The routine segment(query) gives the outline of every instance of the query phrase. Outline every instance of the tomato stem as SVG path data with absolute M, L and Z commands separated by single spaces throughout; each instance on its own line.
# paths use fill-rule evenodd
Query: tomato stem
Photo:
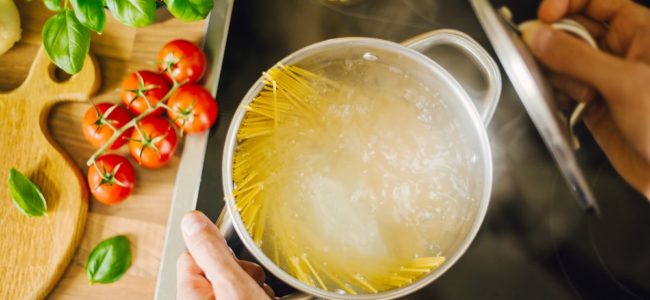
M 175 81 L 167 94 L 155 105 L 151 106 L 151 105 L 142 113 L 131 120 L 126 124 L 117 130 L 113 132 L 113 134 L 96 152 L 92 154 L 88 161 L 86 162 L 87 166 L 93 165 L 96 159 L 107 151 L 112 144 L 125 132 L 129 129 L 136 126 L 140 121 L 153 113 L 157 109 L 161 107 L 165 107 L 166 103 L 169 98 L 175 91 L 177 89 L 186 83 L 187 81 L 179 83 Z

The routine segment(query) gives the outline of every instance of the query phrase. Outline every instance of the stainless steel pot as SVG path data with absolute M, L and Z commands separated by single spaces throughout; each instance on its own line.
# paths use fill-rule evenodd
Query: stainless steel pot
M 447 99 L 446 106 L 463 126 L 465 138 L 473 141 L 473 173 L 476 177 L 473 196 L 476 201 L 475 210 L 462 235 L 447 254 L 448 260 L 439 268 L 416 281 L 404 287 L 375 294 L 344 295 L 319 289 L 308 285 L 298 280 L 273 263 L 256 245 L 248 233 L 236 208 L 233 192 L 232 169 L 233 154 L 237 143 L 236 134 L 245 115 L 247 106 L 260 91 L 264 84 L 262 78 L 258 79 L 245 96 L 237 110 L 230 125 L 224 148 L 222 176 L 227 212 L 218 223 L 223 232 L 227 235 L 234 229 L 253 256 L 268 270 L 285 282 L 302 292 L 288 297 L 292 299 L 310 299 L 317 297 L 328 299 L 392 299 L 409 294 L 427 285 L 439 277 L 453 265 L 467 249 L 477 233 L 485 215 L 489 203 L 492 183 L 492 164 L 490 147 L 485 126 L 489 123 L 498 102 L 501 90 L 501 77 L 497 65 L 480 45 L 462 32 L 451 30 L 437 30 L 410 39 L 400 44 L 383 40 L 370 38 L 341 38 L 328 40 L 311 45 L 295 52 L 278 62 L 285 65 L 297 65 L 307 69 L 313 66 L 337 60 L 368 58 L 419 74 L 419 78 L 425 78 L 427 86 L 441 94 L 441 99 Z M 471 62 L 474 68 L 464 74 L 455 73 L 455 77 L 438 63 L 423 54 L 444 48 L 462 54 L 465 58 L 454 58 L 452 64 Z M 477 73 L 481 75 L 479 79 L 483 88 L 476 88 L 476 84 L 470 86 L 468 78 L 476 78 Z M 467 83 L 468 90 L 464 89 L 459 81 Z

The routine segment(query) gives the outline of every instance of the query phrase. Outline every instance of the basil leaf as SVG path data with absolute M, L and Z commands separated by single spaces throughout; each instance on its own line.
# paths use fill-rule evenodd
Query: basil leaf
M 165 0 L 168 9 L 174 17 L 187 22 L 200 20 L 206 18 L 209 13 L 213 8 L 213 0 Z
M 58 12 L 63 10 L 62 3 L 61 5 L 61 0 L 43 0 L 44 3 L 47 8 L 52 11 Z
M 47 204 L 44 197 L 36 185 L 24 175 L 12 167 L 9 171 L 8 183 L 11 196 L 14 203 L 20 212 L 30 217 L 41 216 L 47 213 Z
M 44 25 L 42 32 L 43 44 L 48 55 L 55 64 L 69 74 L 73 74 L 77 73 L 81 70 L 90 45 L 90 31 L 78 21 L 73 11 L 69 10 L 65 10 L 49 18 Z
M 123 235 L 119 235 L 100 242 L 93 250 L 90 254 L 86 267 L 86 274 L 91 284 L 98 283 L 111 283 L 116 281 L 124 275 L 130 266 L 131 262 L 131 252 L 128 239 Z
M 142 27 L 150 24 L 155 21 L 156 13 L 156 6 L 155 1 L 151 0 L 107 0 L 106 3 L 113 16 L 120 22 L 127 25 L 137 27 Z
M 106 17 L 102 1 L 92 0 L 71 0 L 74 9 L 75 15 L 81 24 L 90 29 L 96 32 L 101 33 L 103 30 L 106 21 Z

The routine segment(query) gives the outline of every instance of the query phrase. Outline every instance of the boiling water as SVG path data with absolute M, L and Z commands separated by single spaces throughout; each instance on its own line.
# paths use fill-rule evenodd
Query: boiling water
M 262 218 L 269 221 L 260 247 L 269 257 L 291 273 L 293 260 L 305 258 L 318 270 L 332 275 L 357 292 L 368 292 L 366 288 L 349 280 L 355 276 L 377 281 L 416 258 L 445 256 L 466 232 L 478 206 L 474 193 L 476 185 L 469 142 L 445 103 L 432 87 L 422 85 L 409 74 L 376 62 L 361 60 L 332 63 L 314 71 L 338 83 L 341 87 L 317 89 L 319 95 L 305 99 L 316 114 L 311 117 L 280 124 L 268 141 L 274 146 L 273 159 L 279 161 L 265 184 L 263 200 L 267 204 Z M 341 289 L 324 275 L 322 279 L 329 290 Z

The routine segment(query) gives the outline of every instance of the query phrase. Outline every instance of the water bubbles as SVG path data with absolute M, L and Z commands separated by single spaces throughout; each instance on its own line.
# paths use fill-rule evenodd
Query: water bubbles
M 369 61 L 374 61 L 378 60 L 378 57 L 372 53 L 368 52 L 367 52 L 362 55 L 362 57 L 363 59 Z
M 363 155 L 363 162 L 366 163 L 370 161 L 370 156 L 368 152 L 364 152 Z
M 418 212 L 417 219 L 419 222 L 423 222 L 431 220 L 432 216 L 432 214 L 428 211 L 423 211 L 419 213 Z
M 287 147 L 283 147 L 273 154 L 281 157 L 283 162 L 278 170 L 264 170 L 279 173 L 277 180 L 267 183 L 265 200 L 275 201 L 266 214 L 279 213 L 282 230 L 276 237 L 292 241 L 292 250 L 300 255 L 305 254 L 316 267 L 338 271 L 344 266 L 366 278 L 373 278 L 376 262 L 388 263 L 418 257 L 429 257 L 457 243 L 460 223 L 472 212 L 465 199 L 472 196 L 471 167 L 479 159 L 469 151 L 463 150 L 462 130 L 437 94 L 435 88 L 414 84 L 401 69 L 371 62 L 379 59 L 372 53 L 367 53 L 355 61 L 346 61 L 331 68 L 331 78 L 336 78 L 337 83 L 351 88 L 339 92 L 332 90 L 322 92 L 328 97 L 314 97 L 321 100 L 312 107 L 317 118 L 297 121 L 290 130 L 283 131 Z M 272 258 L 274 239 L 269 235 L 261 248 Z M 329 289 L 345 294 L 330 282 L 325 282 Z M 359 291 L 357 282 L 346 286 Z M 288 269 L 287 262 L 280 262 L 281 268 Z M 268 233 L 273 233 L 271 226 L 267 226 Z

